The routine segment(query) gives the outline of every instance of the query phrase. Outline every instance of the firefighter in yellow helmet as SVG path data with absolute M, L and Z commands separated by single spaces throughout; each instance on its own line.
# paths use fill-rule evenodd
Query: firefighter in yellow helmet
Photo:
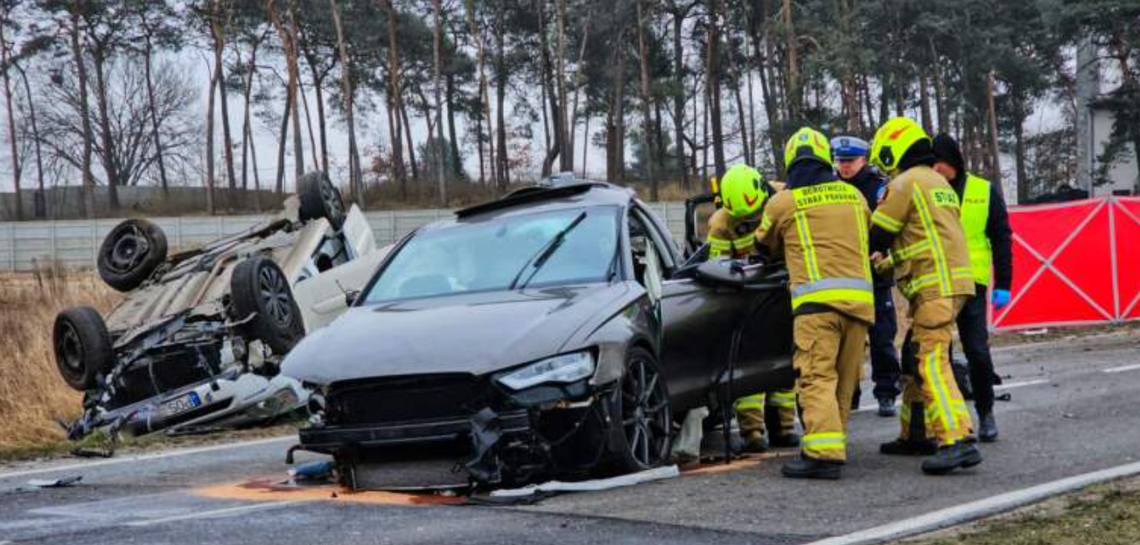
M 876 269 L 893 268 L 898 287 L 909 301 L 912 324 L 902 362 L 903 401 L 900 412 L 901 432 L 897 440 L 881 445 L 881 453 L 897 455 L 930 455 L 921 466 L 926 474 L 942 474 L 982 463 L 982 456 L 973 443 L 973 423 L 952 373 L 948 356 L 952 323 L 965 301 L 973 296 L 975 289 L 966 240 L 959 217 L 959 197 L 945 179 L 932 168 L 936 161 L 931 139 L 914 120 L 900 117 L 888 120 L 875 134 L 870 160 L 892 178 L 886 195 L 872 216 L 871 246 Z
M 708 233 L 709 258 L 742 258 L 755 252 L 755 233 L 760 221 L 760 213 L 772 190 L 757 170 L 744 164 L 739 164 L 730 168 L 721 179 L 718 185 L 714 179 L 713 190 L 720 208 L 710 217 Z M 751 395 L 736 400 L 734 407 L 739 423 L 745 450 L 751 452 L 763 452 L 770 447 L 794 447 L 800 443 L 795 433 L 795 395 L 793 391 L 785 390 Z
M 874 296 L 868 251 L 869 207 L 860 191 L 839 179 L 833 169 L 829 140 L 822 134 L 806 126 L 793 135 L 786 145 L 784 158 L 788 174 L 786 189 L 774 195 L 763 211 L 756 241 L 774 256 L 783 255 L 788 270 L 793 314 L 794 366 L 798 373 L 797 387 L 804 431 L 801 443 L 801 456 L 783 465 L 782 473 L 789 478 L 838 479 L 846 456 L 846 430 L 852 396 L 859 379 L 869 325 L 874 323 Z

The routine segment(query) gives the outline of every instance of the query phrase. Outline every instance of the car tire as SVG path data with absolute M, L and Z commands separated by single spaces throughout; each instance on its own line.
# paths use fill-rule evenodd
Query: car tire
M 285 355 L 304 335 L 304 326 L 300 310 L 291 291 L 288 281 L 280 267 L 270 259 L 260 256 L 251 256 L 240 263 L 234 268 L 231 278 L 231 302 L 237 318 L 243 319 L 253 314 L 253 318 L 243 326 L 249 336 L 262 342 L 277 355 Z
M 96 384 L 98 374 L 106 373 L 112 368 L 114 359 L 112 340 L 103 319 L 97 311 L 90 307 L 74 307 L 65 310 L 57 315 L 53 329 L 53 346 L 58 370 L 67 384 L 75 390 L 82 391 L 93 388 Z
M 97 257 L 97 269 L 104 282 L 116 290 L 122 292 L 133 290 L 147 280 L 159 265 L 163 263 L 167 257 L 168 245 L 166 237 L 161 228 L 148 220 L 135 218 L 126 220 L 115 226 L 102 242 Z
M 331 182 L 326 174 L 318 171 L 305 174 L 298 183 L 298 190 L 300 197 L 300 220 L 305 221 L 321 218 L 327 219 L 334 230 L 339 230 L 344 225 L 346 213 L 344 203 L 339 191 Z
M 611 428 L 613 464 L 615 471 L 622 473 L 630 473 L 647 470 L 659 465 L 668 457 L 672 427 L 672 417 L 667 388 L 659 366 L 653 354 L 644 348 L 636 347 L 629 351 L 623 376 L 613 396 L 612 413 L 620 417 L 611 419 Z

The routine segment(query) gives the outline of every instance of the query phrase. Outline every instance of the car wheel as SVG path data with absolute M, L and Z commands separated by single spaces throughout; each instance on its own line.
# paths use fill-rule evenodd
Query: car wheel
M 166 236 L 160 227 L 146 219 L 128 219 L 117 225 L 103 240 L 97 258 L 97 269 L 103 281 L 116 290 L 124 292 L 132 290 L 142 284 L 166 258 L 168 248 Z
M 285 355 L 304 335 L 304 326 L 299 308 L 293 296 L 287 279 L 278 265 L 269 259 L 259 256 L 251 256 L 234 267 L 231 279 L 231 298 L 236 316 L 241 320 L 253 313 L 253 317 L 245 326 L 246 333 L 262 342 L 278 355 Z
M 670 444 L 670 434 L 672 427 L 672 417 L 666 384 L 653 355 L 645 349 L 635 348 L 629 352 L 620 386 L 615 394 L 615 414 L 620 414 L 620 420 L 613 420 L 613 426 L 621 428 L 613 430 L 617 446 L 615 454 L 617 469 L 624 473 L 642 471 L 659 465 L 667 456 Z
M 75 307 L 64 310 L 56 318 L 53 330 L 53 345 L 57 366 L 62 377 L 69 386 L 80 391 L 91 389 L 96 385 L 96 379 L 99 374 L 108 372 L 113 365 L 113 355 L 112 342 L 106 326 L 102 318 L 96 310 L 90 307 Z
M 327 219 L 334 230 L 339 230 L 345 222 L 345 207 L 339 191 L 331 182 L 326 174 L 322 172 L 311 172 L 304 175 L 299 182 L 298 189 L 300 196 L 300 220 L 305 221 L 321 218 Z

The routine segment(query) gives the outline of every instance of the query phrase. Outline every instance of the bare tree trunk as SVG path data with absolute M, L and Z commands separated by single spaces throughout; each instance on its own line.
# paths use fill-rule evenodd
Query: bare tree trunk
M 450 172 L 457 177 L 454 181 L 458 181 L 458 176 L 463 170 L 460 156 L 456 126 L 455 105 L 454 106 L 455 94 L 455 72 L 449 71 L 445 78 L 445 102 L 447 110 L 447 121 L 449 141 L 449 160 L 452 166 Z
M 82 7 L 82 0 L 71 0 L 68 7 L 71 24 L 69 30 L 72 55 L 76 68 L 79 86 L 78 93 L 80 97 L 80 113 L 83 131 L 82 173 L 82 184 L 84 196 L 83 205 L 85 217 L 92 218 L 96 216 L 94 179 L 91 170 L 91 161 L 93 149 L 93 133 L 90 120 L 86 66 L 84 61 L 80 44 L 80 15 Z
M 434 96 L 436 121 L 437 143 L 434 150 L 440 205 L 446 208 L 448 199 L 444 163 L 444 151 L 442 147 L 444 142 L 443 125 L 442 83 L 441 75 L 442 71 L 442 58 L 441 54 L 442 42 L 441 0 L 433 0 L 433 18 L 434 22 L 433 43 L 434 71 Z
M 253 84 L 256 73 L 256 62 L 257 52 L 261 40 L 256 40 L 251 47 L 250 58 L 246 68 L 246 79 L 243 92 L 244 107 L 242 133 L 242 166 L 241 185 L 243 190 L 248 189 L 248 154 L 253 144 L 251 138 L 252 133 L 251 126 L 251 113 L 252 105 L 251 100 Z M 253 173 L 257 176 L 256 166 Z
M 590 27 L 589 20 L 593 12 L 591 8 L 582 26 L 582 41 L 578 55 L 575 71 L 573 78 L 574 84 L 574 96 L 571 108 L 569 127 L 569 138 L 567 144 L 567 153 L 572 156 L 575 152 L 576 128 L 578 124 L 579 108 L 579 97 L 582 86 L 581 75 L 585 55 L 590 35 L 589 31 Z M 588 147 L 588 141 L 583 144 Z
M 751 149 L 749 144 L 746 113 L 742 97 L 741 86 L 740 71 L 735 61 L 735 57 L 730 49 L 726 55 L 729 61 L 729 72 L 732 74 L 731 79 L 733 94 L 736 103 L 738 116 L 738 121 L 740 128 L 743 156 L 750 157 Z
M 210 80 L 207 103 L 206 124 L 206 138 L 205 149 L 207 214 L 215 215 L 216 210 L 215 193 L 215 173 L 214 140 L 215 97 L 217 86 L 219 85 L 221 69 L 220 64 L 215 57 L 215 64 Z
M 418 181 L 420 178 L 419 169 L 416 157 L 413 137 L 411 131 L 406 104 L 403 100 L 398 100 L 399 110 L 402 120 L 402 124 L 406 138 L 408 149 L 409 161 L 412 173 L 412 179 Z M 430 124 L 430 120 L 427 122 Z
M 155 148 L 155 158 L 158 166 L 160 182 L 164 198 L 169 198 L 169 184 L 166 171 L 164 154 L 160 134 L 156 103 L 154 93 L 154 85 L 152 77 L 152 58 L 153 48 L 150 34 L 145 35 L 145 43 L 143 52 L 144 60 L 144 75 L 146 82 L 148 106 L 152 128 L 152 137 Z
M 569 105 L 566 83 L 565 63 L 566 53 L 566 23 L 567 15 L 566 0 L 557 0 L 556 4 L 558 17 L 557 32 L 557 60 L 555 68 L 556 86 L 559 107 L 556 112 L 558 120 L 557 126 L 559 131 L 560 161 L 560 171 L 573 171 L 573 153 L 570 141 L 572 137 L 572 130 L 569 126 L 569 117 L 566 110 Z
M 768 76 L 768 66 L 771 61 L 771 54 L 765 54 L 764 46 L 770 51 L 770 42 L 765 21 L 767 17 L 768 2 L 763 0 L 759 4 L 759 13 L 753 12 L 750 25 L 753 41 L 754 53 L 757 59 L 761 59 L 761 63 L 758 68 L 761 86 L 761 94 L 764 105 L 768 128 L 769 147 L 778 177 L 783 177 L 783 163 L 780 159 L 783 143 L 780 134 L 780 111 L 775 97 L 774 84 Z
M 34 215 L 38 217 L 42 216 L 46 216 L 46 198 L 42 156 L 41 149 L 41 140 L 38 128 L 35 104 L 26 72 L 19 64 L 12 64 L 20 73 L 25 91 L 25 96 L 28 106 L 37 166 L 38 196 L 38 201 L 44 203 L 44 209 L 42 215 L 38 209 Z
M 589 111 L 587 111 L 585 116 L 583 145 L 582 150 L 582 167 L 583 177 L 588 177 L 588 162 L 589 140 L 590 134 L 589 130 L 591 117 Z
M 285 172 L 285 157 L 286 143 L 288 136 L 288 131 L 289 121 L 291 117 L 291 111 L 293 107 L 292 99 L 287 93 L 285 107 L 282 118 L 278 146 L 278 156 L 277 160 L 278 164 L 275 192 L 279 195 L 283 193 Z
M 307 132 L 310 142 L 310 151 L 314 164 L 315 169 L 322 170 L 317 142 L 313 128 L 307 97 L 302 81 L 298 78 L 298 95 L 301 100 L 301 106 L 304 112 L 305 122 Z
M 404 168 L 402 148 L 402 136 L 400 131 L 403 118 L 401 114 L 403 110 L 400 94 L 400 71 L 397 27 L 398 23 L 397 14 L 390 0 L 379 0 L 387 19 L 388 47 L 388 107 L 391 117 L 396 123 L 389 123 L 389 130 L 392 149 L 392 162 L 394 174 L 399 185 L 402 200 L 407 198 L 407 178 Z
M 507 80 L 508 75 L 506 65 L 504 36 L 505 12 L 504 8 L 501 3 L 497 12 L 497 27 L 500 31 L 495 33 L 496 37 L 496 111 L 497 131 L 496 156 L 497 183 L 500 192 L 504 192 L 510 182 L 510 174 L 507 153 L 507 139 L 504 109 Z
M 646 147 L 646 152 L 644 156 L 647 180 L 650 187 L 650 200 L 657 201 L 659 197 L 658 181 L 654 169 L 654 163 L 657 159 L 653 130 L 651 125 L 650 106 L 647 33 L 648 17 L 647 8 L 642 0 L 637 0 L 639 62 L 640 66 L 641 94 L 641 104 L 643 120 L 643 143 Z
M 119 210 L 119 202 L 117 189 L 121 182 L 118 169 L 114 138 L 111 132 L 109 107 L 107 101 L 107 86 L 105 78 L 105 53 L 97 47 L 92 53 L 96 84 L 95 92 L 99 118 L 101 140 L 103 144 L 103 159 L 104 169 L 106 173 L 110 208 L 112 212 Z
M 276 0 L 263 0 L 267 16 L 280 37 L 285 57 L 288 74 L 287 89 L 287 101 L 293 127 L 294 169 L 297 181 L 303 176 L 305 169 L 304 165 L 303 144 L 300 123 L 300 108 L 297 102 L 299 78 L 295 8 L 291 2 L 288 7 L 289 27 L 288 29 L 276 7 Z
M 986 74 L 987 79 L 986 96 L 989 120 L 990 140 L 990 154 L 992 158 L 992 170 L 989 174 L 991 180 L 1000 186 L 1001 184 L 1001 171 L 999 157 L 1000 152 L 999 147 L 996 113 L 994 98 L 994 77 L 992 69 Z M 1019 198 L 1023 197 L 1019 194 Z
M 786 47 L 788 64 L 787 69 L 787 84 L 790 112 L 789 119 L 800 119 L 800 113 L 802 109 L 802 93 L 800 87 L 800 71 L 798 59 L 798 39 L 795 32 L 792 13 L 793 5 L 791 0 L 783 0 L 782 7 L 782 14 L 786 37 Z
M 724 150 L 720 96 L 720 40 L 719 19 L 722 7 L 721 0 L 708 0 L 708 9 L 709 45 L 707 49 L 707 91 L 710 97 L 713 147 L 716 175 L 719 180 L 726 170 L 726 163 Z
M 928 88 L 928 74 L 924 68 L 919 71 L 919 80 L 920 110 L 921 122 L 924 129 L 928 134 L 934 134 L 933 121 L 931 110 L 930 100 Z
M 319 147 L 313 142 L 314 161 L 318 169 L 324 172 L 328 172 L 327 128 L 324 107 L 324 99 L 323 88 L 325 79 L 332 68 L 327 69 L 323 72 L 319 70 L 316 56 L 309 47 L 307 34 L 299 41 L 299 46 L 309 68 L 313 84 L 317 114 L 317 128 L 319 140 Z M 307 98 L 305 103 L 306 113 L 306 120 L 310 127 L 310 140 L 313 141 Z M 338 57 L 333 56 L 332 60 L 334 65 Z M 318 148 L 320 155 L 317 157 Z
M 564 133 L 561 123 L 562 119 L 560 103 L 560 95 L 553 80 L 555 69 L 551 61 L 545 21 L 545 10 L 541 2 L 535 2 L 539 25 L 541 74 L 543 99 L 548 104 L 544 106 L 544 129 L 546 129 L 546 107 L 549 106 L 550 122 L 553 127 L 553 144 L 549 139 L 550 130 L 545 131 L 548 136 L 546 153 L 543 161 L 542 176 L 549 176 L 553 171 L 553 162 L 562 155 L 563 147 L 562 138 Z
M 674 123 L 674 136 L 677 159 L 681 172 L 683 189 L 690 189 L 690 181 L 688 170 L 685 165 L 684 138 L 685 95 L 684 80 L 684 66 L 683 23 L 689 10 L 674 9 L 673 14 L 673 57 L 674 81 L 675 89 L 673 95 Z
M 349 157 L 349 183 L 351 199 L 359 205 L 363 207 L 363 191 L 362 176 L 358 146 L 355 133 L 354 102 L 355 90 L 351 74 L 352 64 L 343 30 L 340 11 L 336 0 L 329 0 L 336 32 L 338 49 L 341 61 L 343 105 L 348 131 Z M 322 153 L 327 166 L 327 151 L 324 144 L 325 139 L 322 128 Z
M 477 68 L 479 83 L 479 98 L 482 111 L 480 117 L 480 130 L 478 139 L 480 147 L 480 183 L 484 182 L 483 152 L 482 147 L 483 141 L 482 122 L 485 120 L 489 137 L 493 130 L 488 89 L 488 83 L 485 71 L 485 47 L 481 30 L 476 22 L 475 15 L 476 10 L 474 0 L 465 0 L 466 12 L 470 35 L 475 37 L 477 52 Z M 491 179 L 497 180 L 495 173 L 494 145 L 493 138 L 487 138 L 488 152 L 488 161 L 491 173 Z
M 12 102 L 12 93 L 10 81 L 10 46 L 4 33 L 4 28 L 11 15 L 6 8 L 0 19 L 0 62 L 3 78 L 5 99 L 7 111 L 7 120 L 9 135 L 15 196 L 15 214 L 17 220 L 24 220 L 21 190 L 21 165 L 18 151 L 15 115 Z
M 233 142 L 228 113 L 228 102 L 224 71 L 223 54 L 225 46 L 225 25 L 228 25 L 228 9 L 219 2 L 210 22 L 214 45 L 214 52 L 216 67 L 218 74 L 218 87 L 222 120 L 223 138 L 223 158 L 230 191 L 227 201 L 229 206 L 233 207 L 235 198 L 236 180 L 233 157 Z M 223 24 L 221 10 L 226 10 L 226 20 Z

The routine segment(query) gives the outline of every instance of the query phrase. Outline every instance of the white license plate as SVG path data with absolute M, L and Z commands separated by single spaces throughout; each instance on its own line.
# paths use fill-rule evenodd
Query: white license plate
M 174 416 L 192 410 L 201 406 L 201 400 L 197 392 L 191 392 L 162 404 L 162 414 L 167 417 Z

